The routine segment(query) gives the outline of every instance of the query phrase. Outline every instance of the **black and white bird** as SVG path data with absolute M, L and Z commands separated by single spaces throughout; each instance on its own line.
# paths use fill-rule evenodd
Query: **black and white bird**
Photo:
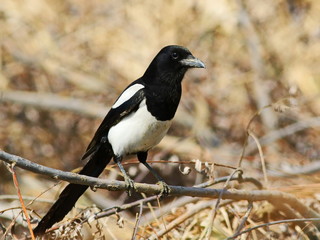
M 134 182 L 129 177 L 121 164 L 122 158 L 127 155 L 136 154 L 139 161 L 147 167 L 157 179 L 162 187 L 163 194 L 168 194 L 170 189 L 164 181 L 153 169 L 147 162 L 147 155 L 149 150 L 160 142 L 167 132 L 177 109 L 181 96 L 181 83 L 186 72 L 190 68 L 204 68 L 205 66 L 203 62 L 193 56 L 189 50 L 180 46 L 173 45 L 165 47 L 158 53 L 149 66 L 143 76 L 130 84 L 117 99 L 97 130 L 86 151 L 82 158 L 89 160 L 79 173 L 88 176 L 98 177 L 112 158 L 119 167 L 123 175 L 129 193 L 134 187 Z M 86 190 L 88 186 L 73 184 L 69 184 L 61 193 L 58 200 L 56 201 L 34 230 L 35 235 L 41 235 L 55 223 L 63 219 L 66 214 L 72 209 L 78 199 Z

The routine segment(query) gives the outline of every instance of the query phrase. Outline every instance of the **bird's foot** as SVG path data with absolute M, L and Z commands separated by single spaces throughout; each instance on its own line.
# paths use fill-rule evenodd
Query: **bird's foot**
M 126 187 L 127 190 L 126 190 L 129 196 L 133 195 L 132 194 L 132 191 L 135 190 L 134 181 L 128 176 L 124 176 L 125 183 Z
M 163 182 L 165 181 L 160 181 L 157 183 L 161 188 L 160 197 L 165 197 L 169 195 L 171 190 L 167 183 Z

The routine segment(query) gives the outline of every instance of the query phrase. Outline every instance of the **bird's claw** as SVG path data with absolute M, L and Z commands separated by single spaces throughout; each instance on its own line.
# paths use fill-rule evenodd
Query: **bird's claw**
M 126 188 L 128 190 L 126 190 L 129 196 L 133 195 L 132 194 L 132 191 L 135 190 L 134 181 L 130 178 L 127 176 L 124 177 Z
M 161 188 L 160 197 L 165 197 L 169 195 L 171 190 L 167 183 L 163 182 L 165 181 L 160 181 L 157 183 Z

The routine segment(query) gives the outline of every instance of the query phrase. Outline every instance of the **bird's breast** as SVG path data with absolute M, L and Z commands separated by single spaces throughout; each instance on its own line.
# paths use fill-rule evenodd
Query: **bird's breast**
M 156 145 L 160 142 L 167 132 L 171 125 L 171 120 L 164 121 L 160 121 L 155 118 L 147 109 L 145 100 L 143 100 L 140 105 L 137 111 L 132 113 L 123 119 L 117 124 L 110 128 L 108 135 L 108 139 L 113 149 L 115 155 L 122 156 L 148 150 Z

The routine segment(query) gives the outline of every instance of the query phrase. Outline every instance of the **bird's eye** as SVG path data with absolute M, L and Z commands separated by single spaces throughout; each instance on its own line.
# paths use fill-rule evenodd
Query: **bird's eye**
M 178 59 L 179 56 L 178 53 L 174 52 L 171 54 L 171 57 L 174 59 Z

